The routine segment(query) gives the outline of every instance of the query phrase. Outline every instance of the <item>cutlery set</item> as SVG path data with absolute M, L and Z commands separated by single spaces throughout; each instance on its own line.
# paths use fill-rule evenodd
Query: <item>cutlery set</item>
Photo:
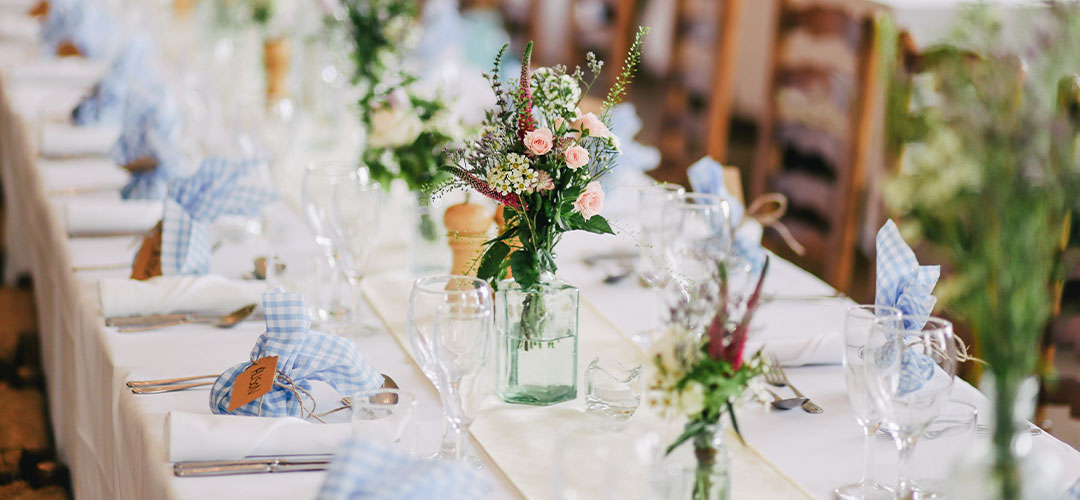
M 117 327 L 120 333 L 128 333 L 150 331 L 168 327 L 192 324 L 211 324 L 221 328 L 232 328 L 252 316 L 256 308 L 256 304 L 250 304 L 224 315 L 202 315 L 191 313 L 184 313 L 142 316 L 108 318 L 105 322 L 106 326 Z
M 769 362 L 769 366 L 764 375 L 766 383 L 775 387 L 782 388 L 786 387 L 792 390 L 796 397 L 785 399 L 779 397 L 776 393 L 771 390 L 767 391 L 773 396 L 774 400 L 771 404 L 775 408 L 781 410 L 788 410 L 800 405 L 806 413 L 821 414 L 824 410 L 799 391 L 788 379 L 779 362 L 775 356 L 770 355 Z

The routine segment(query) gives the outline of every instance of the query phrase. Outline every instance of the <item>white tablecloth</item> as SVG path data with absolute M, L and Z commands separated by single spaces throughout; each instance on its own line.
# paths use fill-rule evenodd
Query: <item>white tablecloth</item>
M 144 334 L 121 334 L 104 326 L 97 304 L 96 282 L 102 276 L 125 276 L 124 270 L 73 272 L 72 266 L 129 259 L 130 238 L 68 238 L 59 208 L 66 197 L 48 197 L 35 144 L 44 108 L 28 100 L 49 101 L 52 91 L 61 96 L 78 95 L 86 81 L 77 77 L 74 86 L 50 82 L 47 92 L 28 79 L 10 79 L 11 67 L 0 64 L 0 158 L 9 230 L 9 248 L 23 259 L 34 280 L 53 428 L 61 459 L 72 467 L 76 499 L 238 498 L 297 499 L 312 498 L 326 475 L 319 472 L 208 478 L 176 478 L 166 458 L 163 431 L 167 411 L 209 412 L 207 391 L 201 390 L 146 396 L 133 395 L 123 386 L 123 381 L 219 372 L 245 359 L 263 327 L 259 322 L 248 322 L 228 331 L 204 326 L 185 326 Z M 746 407 L 739 415 L 744 437 L 782 471 L 821 499 L 828 499 L 832 488 L 857 479 L 861 461 L 862 435 L 849 413 L 842 372 L 838 364 L 789 369 L 790 378 L 827 410 L 822 416 Z M 583 296 L 623 330 L 634 331 L 656 324 L 656 305 L 650 294 L 627 279 L 616 287 L 602 284 L 603 273 L 584 267 L 580 256 L 634 246 L 628 235 L 606 239 L 578 234 L 568 236 L 560 248 L 560 272 L 581 288 Z M 312 262 L 319 253 L 298 215 L 285 203 L 269 208 L 268 237 L 240 244 L 227 244 L 213 255 L 212 271 L 234 277 L 247 271 L 254 256 L 273 252 L 299 262 Z M 420 402 L 419 449 L 434 450 L 441 430 L 441 408 L 434 390 L 391 335 L 383 332 L 356 340 L 367 358 L 402 387 L 416 393 Z M 845 302 L 804 304 L 779 302 L 763 307 L 756 335 L 763 340 L 841 329 Z M 768 293 L 783 295 L 830 294 L 831 288 L 788 263 L 777 260 L 767 284 Z M 1062 492 L 1080 470 L 1080 453 L 1045 434 L 1035 440 L 1035 452 L 1052 455 L 1063 467 Z M 375 267 L 393 268 L 408 254 L 401 238 L 388 233 L 408 226 L 401 210 L 388 210 L 381 253 L 398 259 L 376 259 Z M 632 198 L 624 188 L 610 193 L 609 213 L 619 228 L 632 229 Z M 520 496 L 489 460 L 485 465 L 494 487 L 489 498 L 514 498 Z M 879 442 L 877 476 L 887 482 L 896 469 L 895 453 L 884 440 Z M 927 443 L 925 463 L 940 472 L 947 466 L 948 451 Z M 956 396 L 986 406 L 986 400 L 967 384 L 958 384 Z M 0 45 L 0 52 L 33 49 L 24 45 Z M 582 408 L 581 398 L 566 406 Z

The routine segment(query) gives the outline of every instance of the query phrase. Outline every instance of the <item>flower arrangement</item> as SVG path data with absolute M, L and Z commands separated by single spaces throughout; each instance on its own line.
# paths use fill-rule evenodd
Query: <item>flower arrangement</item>
M 416 36 L 415 22 L 418 14 L 417 0 L 344 0 L 345 18 L 344 26 L 352 43 L 351 57 L 353 64 L 352 82 L 362 91 L 361 104 L 364 109 L 369 109 L 368 100 L 377 98 L 376 85 L 393 80 L 401 79 L 392 73 L 398 66 L 403 54 L 411 45 Z
M 498 76 L 506 46 L 498 53 L 492 72 L 485 74 L 497 98 L 496 107 L 487 111 L 480 136 L 449 156 L 451 161 L 441 169 L 454 176 L 455 181 L 442 187 L 468 187 L 504 205 L 505 226 L 497 238 L 489 242 L 480 260 L 477 275 L 495 285 L 511 271 L 515 281 L 525 290 L 539 283 L 542 275 L 556 271 L 554 249 L 564 232 L 582 230 L 599 234 L 614 234 L 603 215 L 604 193 L 597 179 L 611 169 L 621 146 L 609 129 L 611 109 L 621 100 L 640 60 L 641 47 L 649 28 L 639 29 L 626 57 L 621 73 L 609 91 L 600 115 L 582 112 L 578 106 L 599 76 L 603 63 L 590 53 L 586 59 L 592 78 L 587 80 L 580 67 L 571 73 L 561 66 L 530 70 L 532 42 L 528 43 L 523 54 L 521 76 L 506 89 Z
M 987 496 L 1004 500 L 1026 498 L 1024 491 L 1039 485 L 1024 484 L 1013 440 L 1020 428 L 1014 420 L 1020 387 L 1038 368 L 1042 335 L 1054 301 L 1051 282 L 1061 277 L 1060 255 L 1063 235 L 1069 232 L 1069 213 L 1079 209 L 1080 163 L 1076 152 L 1078 121 L 1060 106 L 1059 83 L 1067 70 L 1080 67 L 1080 53 L 1076 50 L 1080 28 L 1080 10 L 1075 3 L 1048 3 L 1032 34 L 1021 38 L 1004 35 L 1001 22 L 987 6 L 968 8 L 954 31 L 952 43 L 925 50 L 922 56 L 931 85 L 916 86 L 902 74 L 891 75 L 887 128 L 893 151 L 906 143 L 898 175 L 887 185 L 886 200 L 903 215 L 902 226 L 909 236 L 941 249 L 949 270 L 939 287 L 940 304 L 948 314 L 965 322 L 974 331 L 977 354 L 987 362 L 993 377 L 994 406 L 993 457 Z M 1034 44 L 1018 53 L 1016 39 Z M 1066 81 L 1076 100 L 1074 76 Z M 894 52 L 882 60 L 899 59 Z
M 653 345 L 650 355 L 653 365 L 648 390 L 648 404 L 668 418 L 679 417 L 688 419 L 682 433 L 667 449 L 668 455 L 685 442 L 692 442 L 697 463 L 695 470 L 694 499 L 714 498 L 715 488 L 727 488 L 713 483 L 717 452 L 717 431 L 725 414 L 729 417 L 735 432 L 739 433 L 734 404 L 756 377 L 763 374 L 766 366 L 760 351 L 746 357 L 744 352 L 751 321 L 760 301 L 762 288 L 769 265 L 767 256 L 760 277 L 752 293 L 741 303 L 729 293 L 726 267 L 723 261 L 715 263 L 714 279 L 693 286 L 694 299 L 672 310 L 667 332 Z M 703 331 L 693 329 L 703 305 L 713 312 Z

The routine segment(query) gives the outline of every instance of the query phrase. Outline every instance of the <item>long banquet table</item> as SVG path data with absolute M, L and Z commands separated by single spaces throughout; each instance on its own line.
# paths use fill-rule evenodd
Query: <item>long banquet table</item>
M 124 381 L 218 372 L 246 358 L 263 324 L 250 320 L 229 331 L 195 324 L 142 334 L 122 334 L 104 325 L 96 286 L 100 277 L 125 277 L 127 271 L 92 268 L 131 261 L 131 237 L 70 237 L 66 230 L 63 206 L 75 198 L 116 197 L 116 192 L 74 194 L 53 189 L 57 162 L 44 162 L 38 152 L 41 125 L 59 120 L 103 70 L 96 64 L 38 59 L 35 45 L 29 40 L 0 40 L 0 158 L 8 223 L 8 247 L 33 276 L 53 427 L 61 459 L 72 467 L 76 498 L 176 499 L 255 498 L 294 500 L 313 497 L 326 475 L 320 472 L 198 478 L 176 478 L 166 458 L 164 423 L 168 411 L 209 412 L 206 389 L 138 397 L 124 387 Z M 789 377 L 827 411 L 816 416 L 799 411 L 780 412 L 752 405 L 739 410 L 743 436 L 778 476 L 788 478 L 807 494 L 790 498 L 831 498 L 831 488 L 856 480 L 861 463 L 862 436 L 849 411 L 842 370 L 838 363 L 789 368 Z M 583 257 L 616 250 L 633 251 L 634 204 L 631 187 L 612 188 L 607 209 L 621 236 L 605 239 L 591 235 L 570 235 L 560 247 L 560 274 L 581 288 L 585 308 L 593 308 L 616 329 L 627 335 L 657 323 L 655 298 L 629 278 L 616 285 L 603 284 L 604 271 L 585 266 Z M 255 255 L 287 255 L 291 266 L 316 260 L 318 253 L 311 236 L 293 206 L 284 201 L 268 209 L 266 237 L 224 245 L 213 255 L 212 272 L 237 277 L 248 270 Z M 441 408 L 436 392 L 409 356 L 405 346 L 382 326 L 379 333 L 356 338 L 367 359 L 420 400 L 418 448 L 423 452 L 435 449 L 441 429 Z M 772 302 L 762 307 L 755 329 L 758 344 L 842 329 L 847 299 Z M 374 279 L 408 269 L 405 210 L 387 209 L 379 250 L 370 267 Z M 766 284 L 766 294 L 796 296 L 830 295 L 835 292 L 820 280 L 777 258 Z M 525 487 L 519 476 L 512 477 L 475 442 L 493 488 L 489 498 L 545 498 L 533 484 Z M 1080 453 L 1047 434 L 1035 437 L 1035 452 L 1052 456 L 1061 467 L 1061 492 L 1080 475 Z M 918 456 L 920 472 L 942 474 L 957 451 L 929 441 Z M 896 454 L 888 440 L 877 440 L 877 476 L 887 481 L 896 472 Z M 967 383 L 958 383 L 953 397 L 987 408 L 987 400 Z M 763 488 L 736 477 L 736 500 L 763 498 Z M 579 399 L 562 405 L 568 413 L 583 411 L 583 384 L 579 384 Z M 401 305 L 408 297 L 396 289 L 379 298 Z M 541 454 L 531 457 L 543 471 L 551 460 Z M 579 375 L 590 359 L 579 359 Z M 390 202 L 403 207 L 401 196 Z

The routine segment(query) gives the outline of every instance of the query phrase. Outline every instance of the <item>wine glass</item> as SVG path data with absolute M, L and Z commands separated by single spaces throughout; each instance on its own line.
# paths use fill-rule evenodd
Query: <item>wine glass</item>
M 662 218 L 662 211 L 665 204 L 685 194 L 684 188 L 678 185 L 665 183 L 648 186 L 641 189 L 638 194 L 638 220 L 640 229 L 639 254 L 634 266 L 636 274 L 657 296 L 667 282 L 671 270 L 665 252 L 664 224 Z M 632 339 L 644 347 L 648 347 L 655 333 L 654 328 L 650 328 L 633 335 Z M 656 315 L 663 320 L 662 315 Z
M 469 307 L 480 309 L 493 310 L 493 296 L 490 286 L 484 281 L 473 277 L 449 275 L 444 275 L 419 279 L 413 283 L 409 300 L 409 310 L 407 318 L 407 328 L 413 354 L 425 376 L 439 389 L 441 384 L 435 357 L 433 343 L 437 315 L 438 311 L 447 311 L 454 307 Z M 445 429 L 440 450 L 430 458 L 448 458 L 458 441 L 452 426 L 448 424 Z
M 900 454 L 897 492 L 900 499 L 918 499 L 920 494 L 911 478 L 911 459 L 918 440 L 948 402 L 957 368 L 956 346 L 951 322 L 933 317 L 902 315 L 898 321 L 893 317 L 875 319 L 870 338 L 867 343 L 868 360 L 863 366 L 874 410 L 881 414 L 885 426 L 896 442 Z
M 890 500 L 895 497 L 892 489 L 877 483 L 871 476 L 874 466 L 874 438 L 883 419 L 872 403 L 864 370 L 866 347 L 876 320 L 900 322 L 901 313 L 898 309 L 886 306 L 860 305 L 849 309 L 845 317 L 843 365 L 848 395 L 856 421 L 863 430 L 865 435 L 862 476 L 860 482 L 842 486 L 833 491 L 838 500 Z
M 729 203 L 719 196 L 700 193 L 687 193 L 663 205 L 662 214 L 663 236 L 665 243 L 665 254 L 671 267 L 670 279 L 664 288 L 664 303 L 670 309 L 684 309 L 688 305 L 700 310 L 700 314 L 693 314 L 691 323 L 707 321 L 715 311 L 711 310 L 712 301 L 718 297 L 719 285 L 715 279 L 717 266 L 730 257 L 732 238 Z M 690 328 L 695 330 L 704 324 L 688 324 Z
M 356 437 L 368 440 L 375 440 L 387 445 L 398 448 L 410 454 L 414 452 L 417 430 L 416 412 L 418 403 L 414 395 L 401 389 L 383 387 L 370 391 L 363 391 L 354 395 L 350 401 L 352 427 Z
M 341 320 L 348 312 L 339 295 L 342 275 L 339 270 L 333 239 L 333 204 L 335 188 L 339 183 L 358 182 L 357 167 L 351 164 L 336 162 L 315 162 L 308 165 L 305 170 L 302 191 L 302 208 L 306 221 L 314 234 L 316 242 L 323 252 L 324 258 L 319 270 L 321 284 L 329 281 L 329 295 L 318 301 L 318 318 L 321 323 L 328 323 Z
M 355 330 L 371 332 L 376 329 L 363 324 L 361 314 L 363 299 L 359 284 L 363 276 L 369 256 L 375 247 L 380 223 L 380 210 L 382 195 L 380 184 L 372 180 L 366 168 L 356 169 L 356 175 L 344 182 L 335 183 L 332 207 L 332 239 L 338 265 L 353 289 L 352 325 Z
M 439 390 L 446 418 L 454 436 L 452 449 L 440 450 L 441 458 L 468 463 L 474 467 L 481 468 L 481 461 L 474 456 L 466 455 L 463 439 L 475 416 L 476 405 L 479 395 L 475 387 L 476 377 L 488 361 L 493 337 L 494 313 L 490 304 L 459 302 L 436 310 L 432 341 L 432 353 L 439 383 Z M 468 377 L 470 384 L 463 384 Z

